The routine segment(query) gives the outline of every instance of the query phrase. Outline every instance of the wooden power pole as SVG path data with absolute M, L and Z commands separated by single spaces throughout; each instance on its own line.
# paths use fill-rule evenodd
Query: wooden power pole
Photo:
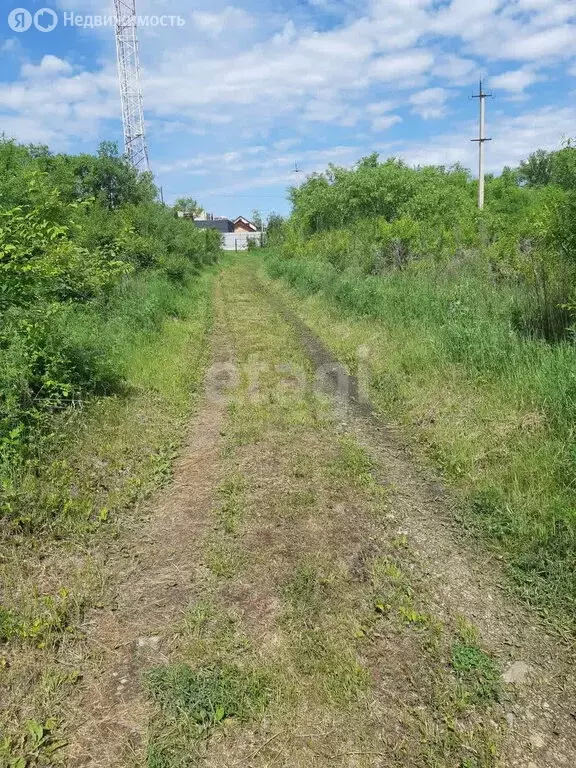
M 484 143 L 492 139 L 486 138 L 485 133 L 486 112 L 485 103 L 486 98 L 492 95 L 484 92 L 482 80 L 480 79 L 479 94 L 472 97 L 479 99 L 479 138 L 471 141 L 478 142 L 479 148 L 479 176 L 478 199 L 478 206 L 481 211 L 484 207 L 485 187 L 484 152 Z

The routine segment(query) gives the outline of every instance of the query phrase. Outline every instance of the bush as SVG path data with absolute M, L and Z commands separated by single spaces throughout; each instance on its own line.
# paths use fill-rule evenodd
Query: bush
M 41 433 L 49 431 L 51 415 L 84 402 L 88 397 L 121 390 L 124 345 L 137 333 L 156 332 L 166 316 L 176 316 L 183 310 L 180 295 L 190 276 L 204 264 L 214 261 L 219 251 L 219 237 L 198 230 L 190 221 L 176 218 L 171 210 L 158 203 L 150 175 L 137 173 L 120 157 L 114 145 L 103 144 L 97 157 L 53 155 L 45 148 L 25 147 L 6 140 L 0 141 L 0 211 L 0 467 L 4 470 L 26 457 L 26 445 Z

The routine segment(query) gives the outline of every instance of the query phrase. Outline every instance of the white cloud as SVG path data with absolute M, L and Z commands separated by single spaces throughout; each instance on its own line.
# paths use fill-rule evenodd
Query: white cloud
M 418 49 L 393 55 L 380 57 L 374 61 L 370 69 L 370 73 L 375 80 L 385 82 L 396 81 L 400 84 L 416 76 L 424 74 L 433 65 L 434 57 L 432 53 L 423 49 Z
M 492 139 L 486 150 L 486 167 L 488 171 L 498 173 L 505 165 L 514 166 L 536 149 L 541 148 L 551 150 L 559 147 L 563 138 L 573 133 L 573 127 L 576 123 L 576 108 L 568 107 L 560 109 L 546 107 L 535 111 L 530 110 L 511 118 L 505 115 L 501 115 L 489 121 L 488 134 Z M 407 144 L 397 153 L 409 162 L 415 164 L 438 164 L 449 165 L 459 161 L 475 171 L 477 167 L 477 146 L 469 140 L 477 134 L 477 123 L 472 121 L 459 132 L 447 133 L 432 139 L 424 144 Z
M 42 59 L 39 65 L 35 65 L 28 63 L 23 64 L 20 75 L 24 78 L 52 78 L 56 76 L 72 74 L 72 67 L 70 63 L 53 55 L 45 55 Z
M 542 80 L 542 77 L 537 75 L 535 72 L 528 69 L 519 69 L 505 72 L 490 79 L 490 83 L 491 87 L 508 91 L 512 93 L 519 94 L 533 84 Z
M 254 19 L 247 12 L 240 8 L 232 6 L 228 6 L 219 13 L 196 11 L 192 12 L 192 20 L 195 26 L 203 32 L 211 36 L 219 36 L 225 31 L 233 33 L 237 33 L 238 30 L 249 29 L 254 25 Z
M 351 166 L 360 156 L 361 148 L 357 146 L 338 145 L 338 146 L 268 157 L 236 161 L 244 155 L 242 149 L 229 153 L 235 157 L 226 158 L 225 185 L 206 188 L 201 194 L 202 199 L 216 197 L 229 196 L 234 193 L 264 187 L 279 185 L 284 187 L 298 184 L 304 180 L 307 174 L 324 171 L 329 163 L 346 166 Z M 206 155 L 182 162 L 195 167 L 185 172 L 191 175 L 204 174 L 222 166 L 221 155 Z M 163 172 L 174 171 L 174 167 L 165 166 L 159 169 Z M 295 164 L 304 172 L 300 176 L 294 173 Z
M 432 70 L 432 74 L 442 79 L 442 81 L 452 85 L 462 85 L 471 83 L 479 79 L 480 68 L 476 61 L 453 54 L 444 54 L 437 57 Z
M 274 149 L 280 152 L 283 152 L 292 148 L 300 144 L 302 140 L 299 138 L 289 138 L 287 139 L 279 140 L 273 144 L 273 149 Z
M 501 52 L 500 57 L 521 60 L 536 60 L 551 56 L 560 57 L 573 54 L 574 49 L 575 31 L 574 25 L 564 25 L 509 40 L 504 46 Z
M 22 79 L 14 83 L 0 83 L 0 112 L 3 129 L 6 133 L 23 141 L 48 142 L 56 149 L 67 149 L 71 140 L 91 141 L 101 137 L 102 121 L 119 116 L 119 100 L 117 78 L 114 72 L 105 72 L 72 74 L 68 64 L 53 56 L 45 56 L 39 65 L 25 64 L 22 68 Z
M 532 20 L 535 27 L 546 27 L 568 21 L 576 17 L 576 8 L 573 2 L 547 3 L 539 8 L 541 12 Z
M 390 111 L 398 106 L 398 102 L 390 100 L 386 100 L 368 104 L 365 108 L 366 112 L 373 115 L 380 115 L 386 112 Z
M 443 5 L 434 17 L 432 24 L 433 31 L 447 35 L 457 35 L 469 40 L 479 37 L 487 32 L 492 18 L 500 5 L 500 0 L 460 0 L 454 0 L 449 4 Z
M 22 143 L 29 143 L 46 144 L 52 147 L 59 145 L 59 135 L 57 130 L 49 127 L 48 121 L 40 121 L 34 116 L 29 117 L 12 115 L 2 115 L 1 119 L 2 125 L 2 133 L 9 138 L 13 138 Z
M 356 125 L 363 113 L 358 109 L 350 106 L 344 102 L 326 101 L 319 99 L 310 101 L 302 114 L 302 118 L 307 121 L 330 123 L 334 125 L 347 126 L 351 126 Z
M 10 53 L 18 51 L 22 47 L 19 39 L 13 38 L 9 38 L 0 43 L 0 52 L 5 53 Z
M 303 136 L 324 137 L 328 144 L 332 127 L 338 127 L 338 141 L 347 141 L 345 128 L 360 125 L 350 134 L 366 143 L 347 149 L 351 162 L 372 149 L 373 131 L 385 131 L 415 113 L 428 120 L 444 116 L 448 95 L 455 96 L 450 108 L 467 111 L 466 96 L 460 89 L 484 75 L 494 87 L 515 95 L 547 76 L 573 50 L 576 4 L 562 0 L 361 0 L 310 0 L 306 3 L 237 7 L 232 0 L 199 0 L 192 11 L 188 0 L 139 0 L 139 14 L 176 13 L 187 19 L 184 28 L 141 29 L 144 99 L 151 141 L 164 151 L 190 158 L 184 165 L 165 160 L 162 172 L 218 175 L 220 171 L 246 176 L 248 170 L 271 178 L 290 173 L 290 167 L 279 163 L 284 157 L 303 165 L 306 153 L 294 149 Z M 18 79 L 10 84 L 0 82 L 0 122 L 27 140 L 49 140 L 59 149 L 71 142 L 100 139 L 104 134 L 103 121 L 121 117 L 114 58 L 113 35 L 109 30 L 85 30 L 82 35 L 100 35 L 101 70 L 86 71 L 52 55 L 25 64 Z M 474 157 L 474 125 L 463 133 L 428 140 L 439 162 Z M 79 13 L 106 13 L 111 0 L 76 0 Z M 329 22 L 323 13 L 321 24 L 312 2 L 334 15 Z M 317 154 L 307 163 L 312 168 L 329 161 Z M 533 134 L 533 150 L 546 130 Z M 496 140 L 487 151 L 500 158 Z M 196 151 L 210 141 L 210 155 Z M 61 7 L 69 8 L 68 0 L 56 0 Z
M 371 125 L 373 131 L 378 132 L 384 131 L 388 129 L 401 122 L 402 122 L 402 118 L 397 115 L 384 115 L 373 119 Z
M 438 87 L 425 89 L 411 95 L 409 100 L 412 106 L 412 112 L 419 115 L 425 120 L 442 118 L 446 113 L 446 102 L 450 93 L 446 89 Z

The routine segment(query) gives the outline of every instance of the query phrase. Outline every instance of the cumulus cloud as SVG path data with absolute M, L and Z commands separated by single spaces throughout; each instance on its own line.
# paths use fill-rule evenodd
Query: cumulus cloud
M 446 112 L 446 102 L 450 93 L 446 89 L 439 87 L 425 89 L 411 95 L 409 100 L 412 106 L 412 112 L 419 115 L 425 120 L 442 118 Z
M 0 83 L 0 114 L 3 130 L 6 134 L 27 142 L 49 143 L 54 149 L 67 149 L 73 140 L 89 141 L 97 139 L 101 134 L 103 121 L 119 117 L 119 102 L 117 78 L 114 71 L 88 72 L 73 73 L 70 65 L 54 56 L 45 56 L 38 65 L 24 64 L 21 69 L 21 79 L 13 83 Z
M 542 79 L 542 77 L 537 75 L 534 71 L 527 69 L 519 69 L 505 72 L 490 79 L 490 84 L 492 88 L 505 90 L 515 94 L 523 93 L 525 89 Z
M 573 54 L 574 48 L 575 30 L 573 25 L 566 24 L 560 26 L 511 39 L 505 44 L 501 52 L 503 58 L 526 60 L 536 60 L 550 56 L 561 57 Z
M 373 131 L 377 132 L 381 132 L 386 130 L 403 121 L 399 115 L 384 115 L 379 117 L 374 118 L 371 123 Z
M 379 57 L 373 63 L 370 70 L 372 77 L 376 80 L 386 82 L 396 81 L 398 84 L 402 84 L 417 76 L 421 76 L 429 70 L 433 63 L 434 59 L 432 52 L 422 49 L 406 50 L 401 54 Z
M 366 112 L 372 115 L 379 115 L 390 111 L 398 106 L 398 101 L 386 100 L 385 101 L 381 101 L 370 103 L 364 108 Z
M 273 145 L 273 149 L 277 151 L 283 152 L 292 148 L 300 144 L 302 140 L 299 138 L 289 138 L 276 141 Z
M 41 60 L 39 64 L 35 65 L 28 63 L 23 64 L 21 68 L 21 76 L 24 78 L 51 78 L 62 75 L 70 75 L 72 72 L 72 66 L 66 61 L 53 55 L 45 55 Z
M 432 74 L 440 79 L 444 82 L 451 85 L 464 85 L 478 80 L 481 71 L 478 62 L 472 59 L 462 57 L 452 53 L 438 55 L 432 69 Z
M 217 36 L 221 34 L 225 31 L 232 31 L 236 32 L 240 29 L 248 29 L 254 26 L 254 19 L 247 12 L 240 8 L 233 6 L 228 6 L 219 13 L 196 11 L 192 12 L 192 20 L 194 24 L 199 30 L 212 36 Z

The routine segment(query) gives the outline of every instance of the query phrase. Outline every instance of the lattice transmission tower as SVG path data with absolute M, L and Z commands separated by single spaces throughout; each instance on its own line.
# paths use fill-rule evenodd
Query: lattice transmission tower
M 141 91 L 137 30 L 136 0 L 114 0 L 115 12 L 115 26 L 118 68 L 122 109 L 125 151 L 130 162 L 138 171 L 150 171 L 148 152 L 145 136 L 142 89 Z

